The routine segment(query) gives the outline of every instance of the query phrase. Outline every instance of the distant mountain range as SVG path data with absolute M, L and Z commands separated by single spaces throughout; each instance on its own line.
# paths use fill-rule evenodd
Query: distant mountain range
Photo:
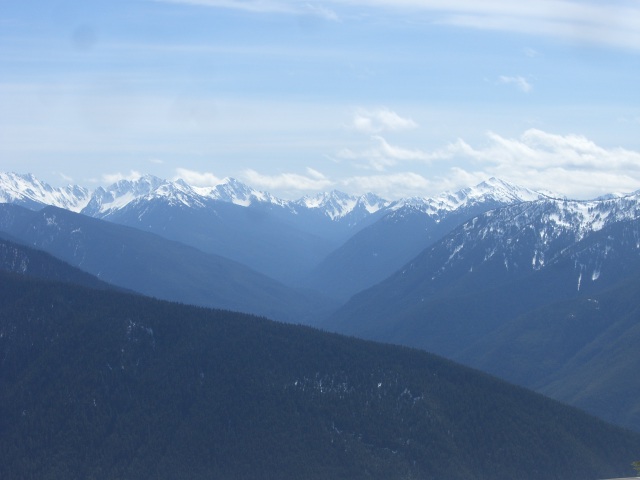
M 167 300 L 252 313 L 294 323 L 305 323 L 354 336 L 411 346 L 434 352 L 579 406 L 603 418 L 640 431 L 640 386 L 629 380 L 629 372 L 640 367 L 636 321 L 639 308 L 637 274 L 640 268 L 640 193 L 611 195 L 588 201 L 575 201 L 545 192 L 536 192 L 493 178 L 469 188 L 431 198 L 412 198 L 389 202 L 371 194 L 356 197 L 335 191 L 288 202 L 229 178 L 214 188 L 194 188 L 182 181 L 168 181 L 149 176 L 90 191 L 81 187 L 53 188 L 30 175 L 0 174 L 0 230 L 8 240 L 43 250 L 114 285 Z
M 188 186 L 183 180 L 169 181 L 146 175 L 134 181 L 122 180 L 106 188 L 99 187 L 92 192 L 80 187 L 53 188 L 29 174 L 0 173 L 0 202 L 16 204 L 32 209 L 54 206 L 154 233 L 236 261 L 291 286 L 305 286 L 342 299 L 385 278 L 454 226 L 476 214 L 496 207 L 538 198 L 541 194 L 493 179 L 474 187 L 432 198 L 411 198 L 390 202 L 371 193 L 354 197 L 337 191 L 304 197 L 296 201 L 283 200 L 251 188 L 233 179 L 226 179 L 219 186 L 205 188 Z M 358 236 L 354 235 L 369 226 L 373 227 Z

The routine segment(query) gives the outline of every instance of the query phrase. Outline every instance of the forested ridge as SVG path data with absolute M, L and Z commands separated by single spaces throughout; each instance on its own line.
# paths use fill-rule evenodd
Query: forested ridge
M 4 272 L 0 276 L 0 479 L 94 478 L 99 479 L 284 479 L 379 479 L 430 478 L 465 479 L 592 479 L 628 475 L 640 449 L 640 437 L 533 393 L 421 351 L 378 344 L 230 312 L 180 305 L 112 291 L 102 291 L 37 280 Z

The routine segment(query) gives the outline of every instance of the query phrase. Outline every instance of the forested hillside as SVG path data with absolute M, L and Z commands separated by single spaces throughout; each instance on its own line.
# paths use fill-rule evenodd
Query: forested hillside
M 239 478 L 248 479 L 371 479 L 437 478 L 458 479 L 592 479 L 628 475 L 640 449 L 640 437 L 553 401 L 424 352 L 366 342 L 240 314 L 179 305 L 111 291 L 97 291 L 5 273 L 0 274 L 0 477 L 4 479 L 181 479 Z

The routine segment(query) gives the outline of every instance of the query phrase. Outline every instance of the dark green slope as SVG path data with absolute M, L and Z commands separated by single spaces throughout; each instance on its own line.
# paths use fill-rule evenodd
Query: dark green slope
M 542 307 L 518 317 L 460 355 L 458 359 L 513 382 L 540 391 L 557 399 L 580 407 L 605 419 L 640 431 L 640 382 L 636 377 L 640 367 L 640 276 L 633 275 L 607 291 Z
M 423 352 L 367 342 L 234 313 L 183 306 L 115 292 L 90 290 L 58 283 L 46 283 L 2 272 L 0 276 L 0 479 L 55 479 L 59 478 L 132 479 L 353 479 L 436 478 L 459 479 L 593 479 L 626 475 L 640 451 L 640 437 L 528 391 Z
M 324 324 L 326 328 L 371 339 L 422 348 L 485 371 L 587 410 L 607 420 L 640 431 L 640 385 L 634 378 L 640 365 L 640 352 L 631 345 L 639 343 L 637 328 L 640 311 L 640 282 L 637 276 L 640 266 L 637 244 L 639 224 L 637 220 L 612 224 L 576 243 L 558 248 L 544 269 L 513 268 L 531 263 L 530 249 L 515 250 L 509 258 L 511 267 L 507 269 L 501 255 L 483 260 L 493 241 L 470 246 L 464 261 L 444 269 L 451 254 L 446 241 L 440 242 L 384 282 L 355 296 Z

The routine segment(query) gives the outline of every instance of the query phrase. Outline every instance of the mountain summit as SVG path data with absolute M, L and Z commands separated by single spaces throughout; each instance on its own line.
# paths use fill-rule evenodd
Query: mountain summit
M 39 208 L 45 205 L 55 206 L 69 210 L 78 212 L 84 208 L 90 200 L 91 194 L 89 190 L 85 188 L 71 185 L 64 188 L 55 188 L 41 181 L 31 174 L 26 174 L 6 173 L 0 172 L 0 203 L 13 203 L 33 209 Z

